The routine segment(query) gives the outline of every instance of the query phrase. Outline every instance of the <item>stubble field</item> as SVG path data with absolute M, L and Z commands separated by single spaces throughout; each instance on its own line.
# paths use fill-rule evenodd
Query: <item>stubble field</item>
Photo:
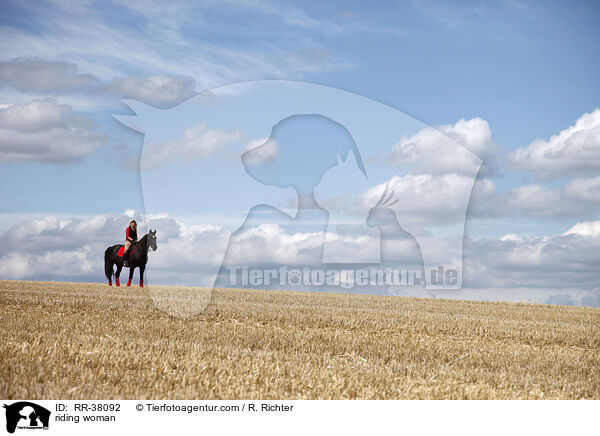
M 215 290 L 206 309 L 199 315 L 183 320 L 164 311 L 185 315 L 210 295 L 199 289 L 115 287 L 100 284 L 0 281 L 0 398 L 11 399 L 356 399 L 600 399 L 600 309 L 511 303 L 473 302 L 356 295 L 239 290 Z

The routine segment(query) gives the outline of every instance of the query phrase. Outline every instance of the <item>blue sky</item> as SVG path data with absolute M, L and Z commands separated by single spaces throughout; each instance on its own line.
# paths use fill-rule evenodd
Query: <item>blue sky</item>
M 120 222 L 144 211 L 143 178 L 139 166 L 144 137 L 119 123 L 112 114 L 131 115 L 131 110 L 120 100 L 130 98 L 164 110 L 177 110 L 180 103 L 201 92 L 243 81 L 274 79 L 302 81 L 339 89 L 379 102 L 402 113 L 407 128 L 399 130 L 389 157 L 397 162 L 418 144 L 427 148 L 427 126 L 434 126 L 481 157 L 487 172 L 481 173 L 469 211 L 464 255 L 478 259 L 465 269 L 467 297 L 533 299 L 578 304 L 600 301 L 600 282 L 592 276 L 598 265 L 598 254 L 583 260 L 569 257 L 569 253 L 595 253 L 600 235 L 599 124 L 600 88 L 597 81 L 600 5 L 594 1 L 558 2 L 514 1 L 484 2 L 382 2 L 376 5 L 360 2 L 302 2 L 240 1 L 155 4 L 136 2 L 53 1 L 30 4 L 3 1 L 0 22 L 0 199 L 0 236 L 6 240 L 0 278 L 31 278 L 36 265 L 39 278 L 101 281 L 103 276 L 94 270 L 94 250 L 121 238 Z M 85 259 L 85 269 L 54 274 L 39 253 L 26 251 L 29 243 L 55 235 L 57 246 L 48 245 L 47 252 L 64 250 L 77 232 L 63 233 L 76 224 L 84 235 L 80 252 L 70 253 Z M 181 243 L 207 215 L 223 220 L 222 211 L 188 205 L 155 207 L 147 213 L 168 214 L 173 250 Z M 252 118 L 265 115 L 258 102 L 254 114 L 245 113 L 246 125 L 207 125 L 205 133 L 219 132 L 237 150 L 270 134 L 252 131 Z M 430 174 L 413 167 L 410 177 L 396 181 L 397 191 L 409 195 L 409 183 Z M 391 181 L 392 173 L 375 172 L 373 182 Z M 272 201 L 280 208 L 292 207 L 283 194 Z M 560 278 L 545 277 L 560 259 Z M 531 261 L 530 270 L 517 274 L 513 267 Z M 173 193 L 152 203 L 168 205 Z M 283 95 L 272 100 L 275 106 L 284 105 Z M 159 283 L 173 277 L 156 273 Z M 421 149 L 418 159 L 428 161 L 427 153 Z M 434 214 L 449 213 L 443 204 Z M 538 257 L 524 259 L 527 253 L 538 253 Z M 186 117 L 192 125 L 203 120 Z M 184 156 L 190 149 L 175 148 Z M 215 196 L 226 196 L 216 187 Z M 551 256 L 557 246 L 564 250 Z M 500 257 L 506 264 L 494 264 Z

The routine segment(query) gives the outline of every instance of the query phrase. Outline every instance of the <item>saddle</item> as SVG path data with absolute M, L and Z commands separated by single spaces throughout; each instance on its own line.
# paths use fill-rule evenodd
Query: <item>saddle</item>
M 124 245 L 120 245 L 120 247 L 117 252 L 117 257 L 123 257 L 125 249 L 124 250 Z M 131 252 L 135 246 L 139 241 L 135 242 L 132 245 L 130 253 L 131 255 Z

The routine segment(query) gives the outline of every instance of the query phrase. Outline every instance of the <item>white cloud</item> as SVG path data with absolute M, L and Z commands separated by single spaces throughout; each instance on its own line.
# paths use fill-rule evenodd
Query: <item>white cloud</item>
M 380 233 L 378 227 L 368 227 L 366 221 L 361 225 L 353 224 L 336 224 L 332 221 L 330 216 L 328 231 L 326 235 L 323 256 L 323 262 L 328 263 L 378 263 L 381 261 L 380 252 L 381 247 L 380 242 Z
M 40 3 L 36 8 L 26 7 L 28 27 L 6 27 L 0 38 L 4 56 L 15 57 L 25 53 L 46 58 L 68 59 L 105 81 L 131 73 L 147 76 L 162 74 L 173 76 L 190 75 L 202 90 L 237 81 L 270 78 L 296 78 L 302 74 L 348 67 L 306 35 L 306 28 L 296 29 L 290 27 L 284 17 L 264 13 L 260 7 L 255 9 L 250 42 L 247 32 L 241 32 L 233 26 L 223 26 L 222 20 L 206 20 L 207 14 L 221 13 L 225 19 L 239 20 L 239 9 L 246 4 L 224 5 L 213 3 L 191 7 L 184 2 L 160 6 L 135 2 L 121 5 L 113 2 L 103 6 L 106 13 L 99 14 L 96 6 L 91 3 L 81 3 L 65 5 L 53 1 Z M 114 16 L 125 16 L 126 20 L 115 20 Z M 17 9 L 17 14 L 25 11 Z
M 25 58 L 21 57 L 8 61 L 0 61 L 0 85 L 10 86 L 26 92 L 51 91 L 62 91 L 64 92 L 83 88 L 97 81 L 91 74 L 79 74 L 77 64 L 71 62 L 59 61 L 51 61 L 34 58 Z
M 275 159 L 280 154 L 281 150 L 278 145 L 276 140 L 272 138 L 260 138 L 262 139 L 253 140 L 244 147 L 243 154 L 243 160 L 245 164 L 253 165 L 269 163 Z
M 0 268 L 0 278 L 11 280 L 28 279 L 32 278 L 31 270 L 29 265 L 28 256 L 24 254 L 16 253 L 9 253 L 6 255 L 1 257 Z
M 600 221 L 578 223 L 562 235 L 538 237 L 511 235 L 498 239 L 466 240 L 464 261 L 463 292 L 485 291 L 488 299 L 511 300 L 543 290 L 546 296 L 578 293 L 579 297 L 574 297 L 573 304 L 600 305 L 597 266 L 600 261 Z M 0 279 L 25 279 L 105 282 L 102 264 L 104 249 L 114 244 L 121 243 L 130 215 L 123 214 L 61 219 L 54 217 L 25 221 L 6 231 L 0 231 Z M 221 259 L 211 247 L 228 243 L 229 231 L 218 226 L 184 224 L 166 215 L 144 216 L 133 213 L 140 224 L 140 237 L 146 226 L 157 230 L 158 250 L 151 253 L 147 272 L 150 284 L 206 285 L 214 275 L 214 268 L 221 264 Z M 320 249 L 324 236 L 323 232 L 289 232 L 279 225 L 267 224 L 243 230 L 230 243 L 226 264 L 268 268 L 281 265 L 293 267 L 319 264 Z M 340 252 L 375 242 L 369 239 L 361 239 L 349 234 L 335 234 L 336 242 L 333 246 Z M 437 238 L 437 250 L 441 256 L 459 242 L 450 238 L 444 241 Z M 562 296 L 547 300 L 558 302 Z
M 589 291 L 598 288 L 600 284 L 597 272 L 597 266 L 600 262 L 600 238 L 594 225 L 585 224 L 576 226 L 562 235 L 535 237 L 510 235 L 499 240 L 493 239 L 465 240 L 465 248 L 463 285 L 470 288 L 481 288 L 494 287 L 498 288 L 525 287 L 553 289 L 569 288 Z
M 12 130 L 16 130 L 24 132 L 32 132 L 44 130 L 54 127 L 61 127 L 66 125 L 65 120 L 73 116 L 71 106 L 58 104 L 55 100 L 45 99 L 47 100 L 35 100 L 25 104 L 6 105 L 0 109 L 0 129 Z
M 551 216 L 558 215 L 559 213 L 569 211 L 562 208 L 562 200 L 560 192 L 537 184 L 531 184 L 529 185 L 521 186 L 500 194 L 496 200 L 496 210 L 505 215 L 509 215 L 517 211 L 530 216 Z
M 563 236 L 573 234 L 582 236 L 593 237 L 600 237 L 600 221 L 588 221 L 582 222 L 577 223 L 563 234 Z
M 508 161 L 514 168 L 528 170 L 542 178 L 560 177 L 566 174 L 579 175 L 585 172 L 592 172 L 597 173 L 600 169 L 600 108 L 596 108 L 593 112 L 584 114 L 576 121 L 575 125 L 571 126 L 546 140 L 538 139 L 534 141 L 526 147 L 515 150 L 509 156 Z
M 118 235 L 122 234 L 127 224 L 125 216 L 116 219 L 105 215 L 100 215 L 86 219 L 61 219 L 51 216 L 41 219 L 23 221 L 6 231 L 0 232 L 0 276 L 5 278 L 30 279 L 93 280 L 100 271 L 98 257 L 102 252 L 102 241 L 103 235 L 111 234 Z M 86 234 L 85 240 L 81 238 L 80 234 Z
M 380 231 L 389 235 L 401 235 L 407 233 L 418 243 L 426 270 L 442 265 L 460 270 L 460 260 L 462 256 L 462 238 L 467 209 L 475 181 L 473 177 L 456 174 L 408 174 L 404 176 L 394 176 L 388 181 L 369 188 L 362 192 L 351 195 L 346 194 L 326 201 L 318 200 L 324 207 L 333 206 L 336 210 L 334 215 L 336 220 L 342 222 L 348 215 L 357 228 L 365 224 L 377 226 Z M 491 181 L 482 178 L 478 183 L 477 198 L 486 198 L 493 194 L 495 187 Z M 387 254 L 383 257 L 404 258 L 400 253 L 396 253 L 394 248 L 402 248 L 393 237 L 387 236 L 389 243 L 385 243 Z M 390 205 L 382 207 L 380 212 L 373 215 L 371 211 L 379 202 L 386 187 Z M 385 222 L 379 221 L 370 217 L 384 217 Z M 328 235 L 327 242 L 337 240 Z M 341 259 L 349 257 L 341 253 Z M 328 252 L 328 258 L 333 258 Z
M 149 226 L 157 229 L 157 238 L 158 248 L 156 252 L 152 253 L 152 263 L 148 273 L 152 283 L 161 284 L 175 284 L 203 286 L 211 286 L 216 278 L 216 274 L 222 261 L 222 253 L 217 247 L 226 247 L 230 235 L 229 231 L 222 227 L 209 225 L 195 225 L 191 226 L 177 221 L 172 218 L 164 218 L 161 223 L 154 220 L 148 220 Z M 167 236 L 164 232 L 164 227 L 172 227 L 171 235 Z
M 374 186 L 367 179 L 361 178 L 352 159 L 348 161 L 327 172 L 316 192 L 316 199 L 321 206 L 330 212 L 326 251 L 327 259 L 337 259 L 329 251 L 331 242 L 335 243 L 339 240 L 330 234 L 339 232 L 338 227 L 352 225 L 356 234 L 365 235 L 364 227 L 368 222 L 371 209 L 376 206 L 386 188 L 390 198 L 389 203 L 397 201 L 389 207 L 394 213 L 395 219 L 390 225 L 400 227 L 418 240 L 426 266 L 455 264 L 461 259 L 462 236 L 452 243 L 443 242 L 447 235 L 463 235 L 467 209 L 472 196 L 474 201 L 487 202 L 495 193 L 495 184 L 491 181 L 483 178 L 475 180 L 474 176 L 455 174 L 409 174 L 402 176 L 393 176 L 389 180 Z M 370 262 L 373 257 L 371 245 L 365 245 L 365 249 L 361 249 L 359 258 L 364 262 Z M 338 175 L 355 177 L 346 179 L 355 181 L 351 184 L 344 183 L 344 179 Z M 343 191 L 340 195 L 328 197 L 326 193 Z M 341 259 L 355 258 L 342 252 Z M 380 251 L 377 246 L 377 259 Z M 436 234 L 431 238 L 428 234 Z
M 202 159 L 215 153 L 222 149 L 226 144 L 240 140 L 243 134 L 237 129 L 209 129 L 208 124 L 204 121 L 186 129 L 180 137 L 174 140 L 161 143 L 145 143 L 144 146 L 141 163 L 144 168 L 151 168 L 164 165 L 174 160 L 179 160 Z
M 106 280 L 103 273 L 104 251 L 108 246 L 123 243 L 126 228 L 131 218 L 131 212 L 120 215 L 99 215 L 83 218 L 59 218 L 51 216 L 40 219 L 23 221 L 6 231 L 0 231 L 0 278 L 52 280 L 75 280 L 101 282 Z M 141 237 L 145 227 L 157 229 L 158 250 L 150 254 L 151 276 L 155 283 L 173 283 L 177 277 L 177 283 L 206 284 L 208 265 L 219 266 L 222 260 L 214 256 L 212 247 L 229 237 L 229 231 L 215 226 L 187 226 L 167 216 L 146 217 L 134 212 L 133 216 L 141 223 L 137 234 Z
M 322 248 L 327 236 L 328 240 L 329 258 L 336 259 L 332 263 L 341 264 L 364 263 L 363 259 L 355 262 L 349 259 L 348 252 L 369 249 L 380 249 L 380 238 L 379 231 L 361 234 L 357 234 L 356 229 L 338 228 L 338 232 L 330 232 L 326 235 L 323 231 L 308 232 L 304 231 L 291 231 L 277 224 L 263 224 L 246 229 L 232 236 L 229 246 L 229 250 L 225 260 L 227 265 L 239 265 L 255 267 L 278 267 L 282 265 L 292 267 L 303 267 L 308 265 L 319 268 L 323 267 Z M 396 262 L 401 263 L 415 260 L 415 244 L 413 239 L 407 238 L 403 235 L 399 235 L 398 239 L 390 240 L 386 247 L 386 255 L 390 255 L 393 260 L 384 258 L 383 262 Z M 442 249 L 449 249 L 445 245 Z
M 588 292 L 583 292 L 561 293 L 553 294 L 544 300 L 545 304 L 561 305 L 566 306 L 577 306 L 600 307 L 600 289 L 596 289 Z
M 600 175 L 599 177 L 589 178 L 576 178 L 570 181 L 562 190 L 565 197 L 571 199 L 587 203 L 600 205 Z
M 474 186 L 474 181 L 472 177 L 456 174 L 444 174 L 440 175 L 424 174 L 415 175 L 409 174 L 401 177 L 395 176 L 387 182 L 369 189 L 364 193 L 358 196 L 355 207 L 357 213 L 364 214 L 377 203 L 387 184 L 390 191 L 395 191 L 395 196 L 399 201 L 393 207 L 401 222 L 406 223 L 432 224 L 449 223 L 464 220 L 465 211 Z M 480 179 L 477 184 L 477 197 L 483 199 L 492 195 L 496 189 L 494 183 L 486 179 Z
M 194 79 L 188 76 L 179 76 L 173 77 L 161 74 L 148 77 L 129 77 L 114 79 L 104 90 L 120 97 L 135 99 L 160 108 L 168 108 L 180 103 L 197 94 L 195 90 L 196 85 Z
M 62 105 L 51 99 L 35 100 L 25 104 L 15 104 L 0 108 L 0 161 L 32 160 L 58 162 L 71 162 L 79 160 L 92 152 L 103 143 L 103 137 L 92 130 L 89 121 L 84 117 L 75 115 L 70 105 Z
M 477 117 L 469 120 L 462 119 L 453 125 L 445 125 L 438 127 L 441 132 L 452 138 L 461 145 L 465 147 L 482 159 L 487 160 L 492 159 L 498 150 L 498 146 L 492 141 L 492 133 L 487 121 Z
M 600 204 L 600 177 L 594 178 L 577 178 L 572 180 L 560 189 L 553 189 L 537 184 L 531 184 L 518 187 L 500 194 L 493 201 L 493 212 L 501 216 L 507 216 L 521 214 L 528 216 L 542 218 L 560 218 L 568 216 L 580 217 L 593 214 Z
M 392 150 L 389 156 L 390 164 L 410 168 L 409 174 L 419 177 L 404 177 L 398 191 L 416 192 L 415 196 L 408 195 L 409 210 L 416 209 L 426 213 L 434 211 L 423 208 L 428 205 L 435 206 L 425 198 L 433 198 L 439 205 L 452 213 L 456 191 L 450 187 L 458 187 L 467 180 L 456 176 L 452 182 L 439 175 L 451 175 L 468 176 L 476 173 L 478 162 L 477 157 L 456 146 L 460 144 L 485 160 L 482 174 L 495 172 L 495 163 L 498 146 L 494 144 L 488 123 L 480 118 L 460 120 L 456 124 L 424 129 L 412 136 L 403 138 Z M 539 184 L 529 184 L 495 194 L 495 184 L 491 181 L 480 177 L 475 184 L 470 207 L 472 216 L 503 216 L 522 215 L 540 218 L 555 218 L 591 216 L 600 204 L 600 177 L 587 178 L 579 177 L 572 180 L 561 188 L 552 188 Z M 517 150 L 511 154 L 510 161 L 530 165 L 540 175 L 556 163 L 556 171 L 590 169 L 600 163 L 600 108 L 590 114 L 586 114 L 577 121 L 576 125 L 551 138 L 548 142 L 542 141 L 533 142 L 527 149 Z M 426 197 L 421 185 L 431 193 Z M 531 160 L 522 159 L 527 154 Z M 444 186 L 448 189 L 437 189 Z
M 340 215 L 366 217 L 370 209 L 376 205 L 387 185 L 389 193 L 394 192 L 394 197 L 399 201 L 392 207 L 403 223 L 424 224 L 454 223 L 458 220 L 464 220 L 464 215 L 471 196 L 478 202 L 486 202 L 494 195 L 496 187 L 492 181 L 484 178 L 475 179 L 471 176 L 453 173 L 447 174 L 407 174 L 403 176 L 394 176 L 384 182 L 374 186 L 358 172 L 352 154 L 348 160 L 327 172 L 315 192 L 318 203 L 330 212 Z M 327 196 L 328 192 L 343 191 L 338 196 Z M 353 180 L 353 185 L 343 183 L 348 180 Z
M 461 119 L 454 125 L 446 125 L 435 128 L 426 128 L 411 137 L 403 137 L 393 148 L 388 158 L 390 163 L 397 166 L 413 166 L 411 172 L 417 174 L 452 174 L 475 175 L 479 170 L 482 158 L 488 166 L 492 162 L 497 148 L 491 138 L 491 131 L 487 122 L 479 118 L 468 120 Z
M 517 234 L 511 233 L 512 234 L 507 234 L 501 237 L 500 240 L 501 241 L 512 241 L 517 242 L 522 241 L 523 238 Z
M 321 262 L 320 249 L 325 236 L 323 232 L 306 233 L 306 232 L 289 233 L 277 224 L 264 224 L 246 230 L 232 237 L 232 241 L 226 259 L 227 263 L 235 265 L 248 265 L 249 261 L 265 265 L 273 264 L 294 265 L 315 265 Z

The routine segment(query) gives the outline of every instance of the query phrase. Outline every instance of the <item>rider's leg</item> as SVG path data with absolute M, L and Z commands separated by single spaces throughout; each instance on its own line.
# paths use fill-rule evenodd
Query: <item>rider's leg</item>
M 124 266 L 128 267 L 129 265 L 129 256 L 131 249 L 133 245 L 130 240 L 126 240 L 124 246 L 124 252 L 123 256 L 124 260 Z

